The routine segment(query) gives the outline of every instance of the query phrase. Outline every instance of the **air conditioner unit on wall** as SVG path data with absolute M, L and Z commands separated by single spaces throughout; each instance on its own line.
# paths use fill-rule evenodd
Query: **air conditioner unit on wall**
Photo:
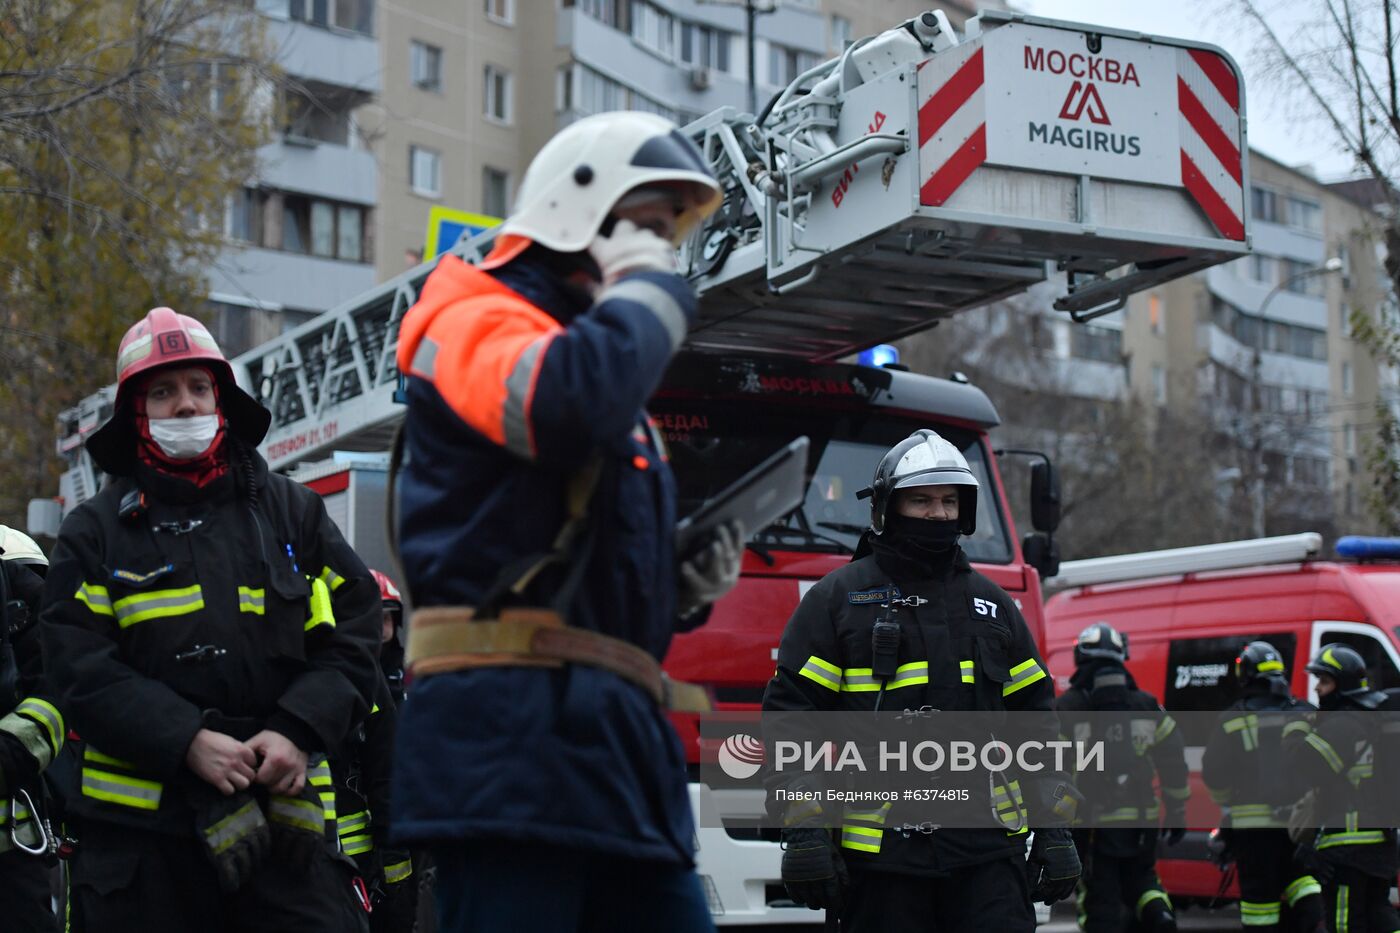
M 700 67 L 692 69 L 689 73 L 690 86 L 695 90 L 700 91 L 707 90 L 711 85 L 711 74 L 708 68 Z

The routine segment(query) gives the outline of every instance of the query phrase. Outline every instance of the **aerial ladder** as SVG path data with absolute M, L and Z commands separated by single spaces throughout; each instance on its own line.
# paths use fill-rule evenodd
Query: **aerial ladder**
M 941 12 L 929 12 L 865 40 L 798 76 L 757 115 L 722 107 L 683 128 L 701 148 L 724 188 L 723 206 L 680 249 L 680 267 L 700 295 L 699 317 L 686 342 L 693 351 L 784 355 L 816 362 L 838 360 L 871 346 L 925 330 L 954 315 L 1051 282 L 1059 290 L 1052 305 L 1080 322 L 1122 308 L 1132 294 L 1246 254 L 1250 249 L 1244 95 L 1238 69 L 1225 53 L 1210 46 L 999 11 L 983 12 L 958 33 Z M 235 359 L 237 377 L 274 415 L 262 452 L 275 470 L 324 459 L 334 450 L 385 450 L 402 413 L 395 356 L 398 327 L 437 260 L 432 260 Z M 82 448 L 83 439 L 111 414 L 111 387 L 90 396 L 60 417 L 58 451 L 68 465 L 59 490 L 65 512 L 96 492 L 100 478 Z M 493 231 L 457 243 L 450 252 L 476 262 L 490 249 Z

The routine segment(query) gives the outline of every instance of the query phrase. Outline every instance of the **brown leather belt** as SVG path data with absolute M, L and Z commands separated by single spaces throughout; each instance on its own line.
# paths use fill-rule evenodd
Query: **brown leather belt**
M 472 607 L 430 607 L 413 611 L 408 631 L 407 662 L 414 678 L 474 668 L 508 666 L 560 667 L 569 662 L 606 669 L 643 688 L 658 704 L 670 710 L 686 712 L 708 712 L 711 708 L 706 692 L 698 685 L 672 680 L 649 653 L 621 639 L 566 625 L 558 613 L 550 609 L 523 607 L 504 609 L 497 619 L 476 621 Z

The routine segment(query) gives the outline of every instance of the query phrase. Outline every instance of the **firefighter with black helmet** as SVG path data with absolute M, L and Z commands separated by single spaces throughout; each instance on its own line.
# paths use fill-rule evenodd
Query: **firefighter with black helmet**
M 1297 851 L 1298 857 L 1322 885 L 1323 919 L 1335 932 L 1374 933 L 1400 929 L 1400 918 L 1388 895 L 1400 868 L 1394 827 L 1370 827 L 1361 820 L 1363 812 L 1373 816 L 1382 809 L 1373 802 L 1395 791 L 1372 777 L 1373 756 L 1381 734 L 1381 717 L 1375 712 L 1387 705 L 1387 694 L 1371 687 L 1365 661 L 1355 649 L 1341 642 L 1324 645 L 1306 666 L 1315 677 L 1319 711 L 1316 728 L 1289 736 L 1285 744 L 1285 766 L 1292 769 L 1314 796 L 1312 824 L 1322 828 L 1305 832 Z
M 117 390 L 113 416 L 87 440 L 88 451 L 111 481 L 66 516 L 51 557 L 40 629 L 47 675 L 62 692 L 59 706 L 83 741 L 79 791 L 68 806 L 80 839 L 71 867 L 70 923 L 76 931 L 358 930 L 367 918 L 352 896 L 353 863 L 336 853 L 331 778 L 324 758 L 368 711 L 375 681 L 380 609 L 375 582 L 309 489 L 269 470 L 256 448 L 270 424 L 271 414 L 236 384 L 232 368 L 202 323 L 162 306 L 128 329 L 117 354 Z
M 704 622 L 707 606 L 738 582 L 743 535 L 728 527 L 699 555 L 675 554 L 675 484 L 663 445 L 643 409 L 698 312 L 695 292 L 678 271 L 674 245 L 721 202 L 721 190 L 698 147 L 670 121 L 651 114 L 615 111 L 580 119 L 557 133 L 533 159 L 489 256 L 475 267 L 446 255 L 432 272 L 399 331 L 398 362 L 407 383 L 398 528 L 406 594 L 414 606 L 408 649 L 411 684 L 400 716 L 394 774 L 394 833 L 403 844 L 431 844 L 441 928 L 452 931 L 663 928 L 680 933 L 707 930 L 713 925 L 694 866 L 695 838 L 683 752 L 666 709 L 703 706 L 706 697 L 664 678 L 659 665 L 674 634 Z
M 6 930 L 18 933 L 51 933 L 58 928 L 50 897 L 49 861 L 55 854 L 54 826 L 42 775 L 64 748 L 66 724 L 54 698 L 41 681 L 42 664 L 36 625 L 48 560 L 33 538 L 15 529 L 0 524 L 0 698 L 0 833 L 0 913 Z
M 1129 929 L 1162 933 L 1173 933 L 1177 928 L 1173 906 L 1160 881 L 1155 868 L 1158 831 L 1155 827 L 1161 813 L 1160 836 L 1174 846 L 1185 834 L 1185 808 L 1189 792 L 1184 742 L 1175 722 L 1150 693 L 1140 690 L 1126 664 L 1129 657 L 1128 638 L 1107 622 L 1092 623 L 1079 634 L 1074 650 L 1075 670 L 1068 689 L 1055 703 L 1064 734 L 1077 741 L 1103 741 L 1105 769 L 1080 773 L 1075 782 L 1086 799 L 1079 811 L 1088 825 L 1074 833 L 1085 870 L 1078 894 L 1079 924 L 1086 933 L 1115 933 Z M 1153 789 L 1154 771 L 1161 787 L 1160 807 Z
M 1205 747 L 1202 778 L 1229 821 L 1221 828 L 1238 869 L 1241 922 L 1248 927 L 1314 933 L 1322 919 L 1321 885 L 1296 858 L 1287 828 L 1288 814 L 1302 792 L 1284 764 L 1284 740 L 1304 736 L 1311 730 L 1305 714 L 1316 709 L 1291 695 L 1286 666 L 1280 653 L 1267 641 L 1246 643 L 1233 663 L 1233 672 L 1241 696 L 1222 714 Z
M 806 594 L 781 635 L 776 672 L 763 697 L 764 711 L 874 711 L 886 707 L 941 710 L 1050 711 L 1054 687 L 1013 599 L 972 568 L 958 541 L 975 531 L 979 483 L 959 449 L 932 430 L 920 430 L 893 446 L 876 467 L 871 489 L 871 525 L 851 563 L 827 575 Z M 1031 900 L 1054 901 L 1072 892 L 1080 867 L 1062 814 L 1050 813 L 1056 788 L 1032 785 L 1005 789 L 1014 804 L 998 812 L 1000 825 L 960 829 L 901 823 L 896 804 L 815 814 L 807 804 L 784 811 L 782 876 L 790 896 L 800 903 L 838 913 L 842 929 L 853 933 L 968 930 L 1029 931 L 1036 925 Z M 1027 861 L 1027 805 L 1036 835 Z M 840 820 L 840 833 L 824 828 Z M 1056 736 L 1047 716 L 1048 740 Z

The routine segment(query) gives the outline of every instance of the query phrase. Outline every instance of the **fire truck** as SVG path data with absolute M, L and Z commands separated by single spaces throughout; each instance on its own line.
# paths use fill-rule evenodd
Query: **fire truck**
M 677 637 L 665 664 L 674 677 L 707 685 L 718 709 L 753 709 L 770 674 L 782 628 L 807 587 L 848 559 L 870 516 L 855 498 L 886 448 L 918 427 L 931 427 L 960 446 L 982 484 L 976 535 L 966 545 L 977 567 L 1015 597 L 1043 644 L 1040 575 L 1053 572 L 1058 492 L 1048 460 L 1032 472 L 1034 532 L 1018 541 L 989 435 L 1000 420 L 991 399 L 967 382 L 844 362 L 866 348 L 927 330 L 953 315 L 1047 284 L 1055 307 L 1079 322 L 1123 308 L 1132 294 L 1246 254 L 1249 250 L 1244 92 L 1238 69 L 1223 51 L 1207 46 L 994 10 L 969 21 L 960 35 L 941 13 L 929 12 L 865 40 L 800 75 L 756 115 L 724 107 L 687 126 L 724 188 L 723 206 L 680 248 L 680 267 L 700 295 L 700 317 L 650 409 L 670 448 L 684 511 L 800 433 L 813 439 L 804 505 L 750 540 L 741 581 L 701 630 Z M 384 567 L 384 453 L 402 416 L 395 356 L 398 328 L 432 266 L 429 262 L 237 358 L 238 377 L 274 414 L 262 451 L 273 469 L 290 471 L 326 496 L 331 513 L 371 564 Z M 754 829 L 754 801 L 713 792 L 695 780 L 691 797 L 699 822 L 699 869 L 718 923 L 821 922 L 821 914 L 792 906 L 781 888 L 778 845 Z M 92 495 L 100 481 L 81 443 L 110 414 L 112 391 L 106 388 L 62 415 L 58 448 L 68 465 L 60 484 L 64 509 Z M 469 262 L 481 259 L 494 239 L 489 231 L 452 249 Z M 700 760 L 696 721 L 676 719 L 694 765 Z

